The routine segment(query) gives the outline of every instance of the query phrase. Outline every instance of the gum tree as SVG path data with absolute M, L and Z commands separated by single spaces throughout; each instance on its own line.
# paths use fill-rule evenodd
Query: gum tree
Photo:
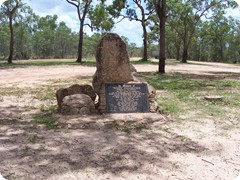
M 22 4 L 20 0 L 7 0 L 9 1 L 5 1 L 1 7 L 0 12 L 1 12 L 7 16 L 9 21 L 10 40 L 9 48 L 9 52 L 8 63 L 12 63 L 14 47 L 14 39 L 13 22 L 14 16 L 16 15 L 18 8 L 19 8 L 23 5 Z
M 31 57 L 32 49 L 32 38 L 34 33 L 36 29 L 36 26 L 38 21 L 38 17 L 29 6 L 22 6 L 19 10 L 18 14 L 14 21 L 13 27 L 14 31 L 14 56 L 18 59 L 28 59 Z
M 105 3 L 105 0 L 99 0 L 98 4 L 94 6 L 93 0 L 66 0 L 67 2 L 75 7 L 77 11 L 78 17 L 80 23 L 79 32 L 79 36 L 78 53 L 77 62 L 82 62 L 83 50 L 84 29 L 85 26 L 89 26 L 92 30 L 96 29 L 97 30 L 101 30 L 99 29 L 106 30 L 110 30 L 113 26 L 114 23 L 112 18 L 109 15 L 107 11 L 107 7 Z
M 37 25 L 37 29 L 35 33 L 33 38 L 35 55 L 38 57 L 45 58 L 50 58 L 54 51 L 54 44 L 55 36 L 57 25 L 57 15 L 52 15 L 54 16 L 47 15 L 47 16 L 39 18 Z
M 8 31 L 9 33 L 8 23 L 5 21 L 6 17 L 2 14 L 0 12 L 0 43 L 1 41 L 0 46 L 0 58 L 3 59 L 1 58 L 5 59 L 8 55 L 8 51 L 9 47 L 8 49 L 9 39 L 9 35 Z
M 161 73 L 165 73 L 165 58 L 166 60 L 165 51 L 166 42 L 165 44 L 166 32 L 165 28 L 166 29 L 167 11 L 167 7 L 166 0 L 153 0 L 154 4 L 155 10 L 157 14 L 157 16 L 160 22 L 159 25 L 159 60 L 158 72 Z
M 131 1 L 126 1 L 126 9 L 125 13 L 121 15 L 123 18 L 127 18 L 131 21 L 136 21 L 141 23 L 143 34 L 143 54 L 142 59 L 143 61 L 147 61 L 148 60 L 147 41 L 148 37 L 147 28 L 147 21 L 148 21 L 150 16 L 154 13 L 154 9 L 152 9 L 152 7 L 151 0 L 133 0 Z M 133 4 L 134 2 L 135 6 L 131 4 Z
M 71 42 L 71 37 L 72 33 L 70 28 L 67 27 L 65 22 L 60 22 L 58 26 L 55 31 L 55 49 L 54 47 L 55 53 L 55 57 L 57 57 L 63 59 L 66 55 L 68 48 L 72 46 L 70 45 L 74 42 Z
M 180 0 L 176 0 L 172 2 L 171 2 L 169 9 L 170 9 L 169 16 L 169 25 L 176 30 L 183 43 L 182 62 L 187 64 L 188 55 L 188 51 L 193 39 L 195 35 L 196 29 L 199 24 L 203 18 L 207 19 L 211 19 L 223 12 L 225 13 L 225 9 L 229 8 L 233 8 L 237 6 L 237 3 L 233 0 L 208 0 L 204 1 L 200 0 L 188 0 L 184 1 Z

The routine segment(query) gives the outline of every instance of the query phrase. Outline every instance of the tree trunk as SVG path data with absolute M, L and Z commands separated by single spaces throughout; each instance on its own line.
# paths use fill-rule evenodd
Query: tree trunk
M 10 47 L 9 52 L 8 63 L 12 63 L 13 53 L 14 41 L 13 36 L 13 32 L 12 19 L 12 15 L 9 16 L 9 21 L 10 35 Z
M 64 45 L 62 45 L 61 48 L 61 59 L 65 58 L 64 57 Z
M 144 47 L 143 52 L 143 57 L 142 61 L 147 61 L 148 60 L 147 45 L 147 32 L 146 27 L 143 21 L 142 25 L 143 29 L 143 49 Z
M 188 49 L 185 47 L 184 46 L 182 57 L 182 61 L 183 63 L 187 63 L 188 53 Z
M 202 42 L 201 40 L 199 44 L 199 48 L 198 59 L 196 60 L 201 61 L 201 46 Z
M 183 63 L 187 63 L 188 53 L 188 45 L 186 37 L 186 36 L 185 34 L 183 41 L 183 48 L 182 61 Z
M 82 52 L 83 48 L 83 27 L 84 27 L 83 23 L 81 23 L 79 33 L 79 38 L 78 53 L 78 57 L 76 62 L 77 62 L 81 63 L 82 61 L 82 56 L 83 50 Z
M 240 65 L 240 51 L 238 51 L 239 56 L 235 58 L 237 59 L 237 63 L 239 63 Z
M 225 62 L 225 60 L 223 50 L 223 44 L 221 39 L 219 40 L 220 50 L 221 62 Z
M 180 58 L 180 45 L 177 45 L 176 50 L 177 51 L 176 54 L 176 60 L 178 60 L 179 62 Z
M 158 72 L 161 73 L 165 73 L 165 58 L 166 60 L 165 53 L 165 28 L 166 18 L 165 11 L 166 5 L 166 1 L 163 0 L 162 3 L 161 13 L 160 20 L 160 30 L 159 34 L 160 32 L 159 48 L 159 63 Z

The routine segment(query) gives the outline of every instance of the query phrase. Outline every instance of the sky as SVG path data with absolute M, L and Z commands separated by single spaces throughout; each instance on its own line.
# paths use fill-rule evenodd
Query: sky
M 79 30 L 79 20 L 78 20 L 76 8 L 72 5 L 66 2 L 66 0 L 23 0 L 23 2 L 30 6 L 36 14 L 40 16 L 53 15 L 55 14 L 58 15 L 58 22 L 65 21 L 68 27 L 70 27 L 73 31 L 78 32 Z M 125 36 L 129 39 L 129 43 L 135 43 L 138 47 L 142 46 L 143 42 L 142 37 L 142 28 L 140 22 L 134 22 L 136 21 L 129 22 L 129 20 L 128 19 L 124 19 L 111 30 L 111 32 L 117 33 L 121 36 Z M 85 31 L 88 35 L 92 35 L 95 31 L 92 32 L 90 28 L 87 26 L 85 26 L 84 33 Z
M 79 28 L 79 20 L 78 20 L 76 8 L 72 5 L 66 2 L 66 0 L 22 0 L 25 4 L 30 6 L 36 14 L 42 17 L 42 16 L 51 15 L 58 15 L 58 22 L 64 21 L 67 25 L 67 26 L 73 30 L 73 31 L 78 32 Z M 124 36 L 128 38 L 129 39 L 129 43 L 135 43 L 138 47 L 142 46 L 142 28 L 140 22 L 132 21 L 127 20 L 129 19 L 124 19 L 114 27 L 111 31 L 112 32 L 119 34 L 120 36 Z M 240 9 L 238 8 L 238 9 L 229 11 L 229 15 L 231 15 L 235 17 L 240 19 Z M 94 32 L 91 31 L 89 27 L 85 26 L 84 30 L 88 35 L 92 35 Z M 0 0 L 0 6 L 4 1 L 6 0 Z M 240 6 L 240 0 L 236 0 L 236 1 Z M 107 0 L 110 1 L 111 3 L 111 0 Z

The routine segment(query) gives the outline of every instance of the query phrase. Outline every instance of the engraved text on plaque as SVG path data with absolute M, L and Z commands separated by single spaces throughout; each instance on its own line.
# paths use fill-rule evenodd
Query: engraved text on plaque
M 125 83 L 127 84 L 121 83 L 106 83 L 106 111 L 109 112 L 148 112 L 148 102 L 147 89 L 147 85 L 144 83 Z

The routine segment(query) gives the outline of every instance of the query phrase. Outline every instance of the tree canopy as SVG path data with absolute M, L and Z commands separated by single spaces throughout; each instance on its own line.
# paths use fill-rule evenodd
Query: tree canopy
M 127 44 L 129 56 L 137 56 L 146 61 L 152 54 L 152 51 L 159 50 L 159 72 L 165 73 L 165 60 L 171 58 L 187 62 L 188 59 L 202 61 L 218 61 L 236 63 L 240 63 L 240 20 L 230 16 L 231 14 L 227 13 L 228 9 L 238 8 L 237 2 L 230 0 L 209 0 L 205 1 L 185 0 L 175 0 L 171 1 L 159 0 L 150 1 L 146 0 L 115 0 L 110 3 L 104 0 L 95 1 L 91 0 L 66 0 L 66 3 L 73 5 L 76 9 L 76 15 L 79 21 L 79 31 L 75 32 L 67 26 L 66 22 L 58 22 L 58 15 L 47 15 L 43 17 L 38 16 L 30 7 L 18 0 L 8 0 L 0 7 L 0 59 L 6 59 L 10 63 L 15 59 L 44 58 L 76 58 L 78 62 L 82 62 L 82 58 L 95 57 L 95 48 L 101 36 L 112 29 L 123 18 L 127 19 L 131 22 L 136 21 L 140 23 L 142 28 L 142 47 L 138 47 L 126 37 L 122 37 Z M 90 36 L 83 31 L 85 26 L 89 27 L 94 33 Z

